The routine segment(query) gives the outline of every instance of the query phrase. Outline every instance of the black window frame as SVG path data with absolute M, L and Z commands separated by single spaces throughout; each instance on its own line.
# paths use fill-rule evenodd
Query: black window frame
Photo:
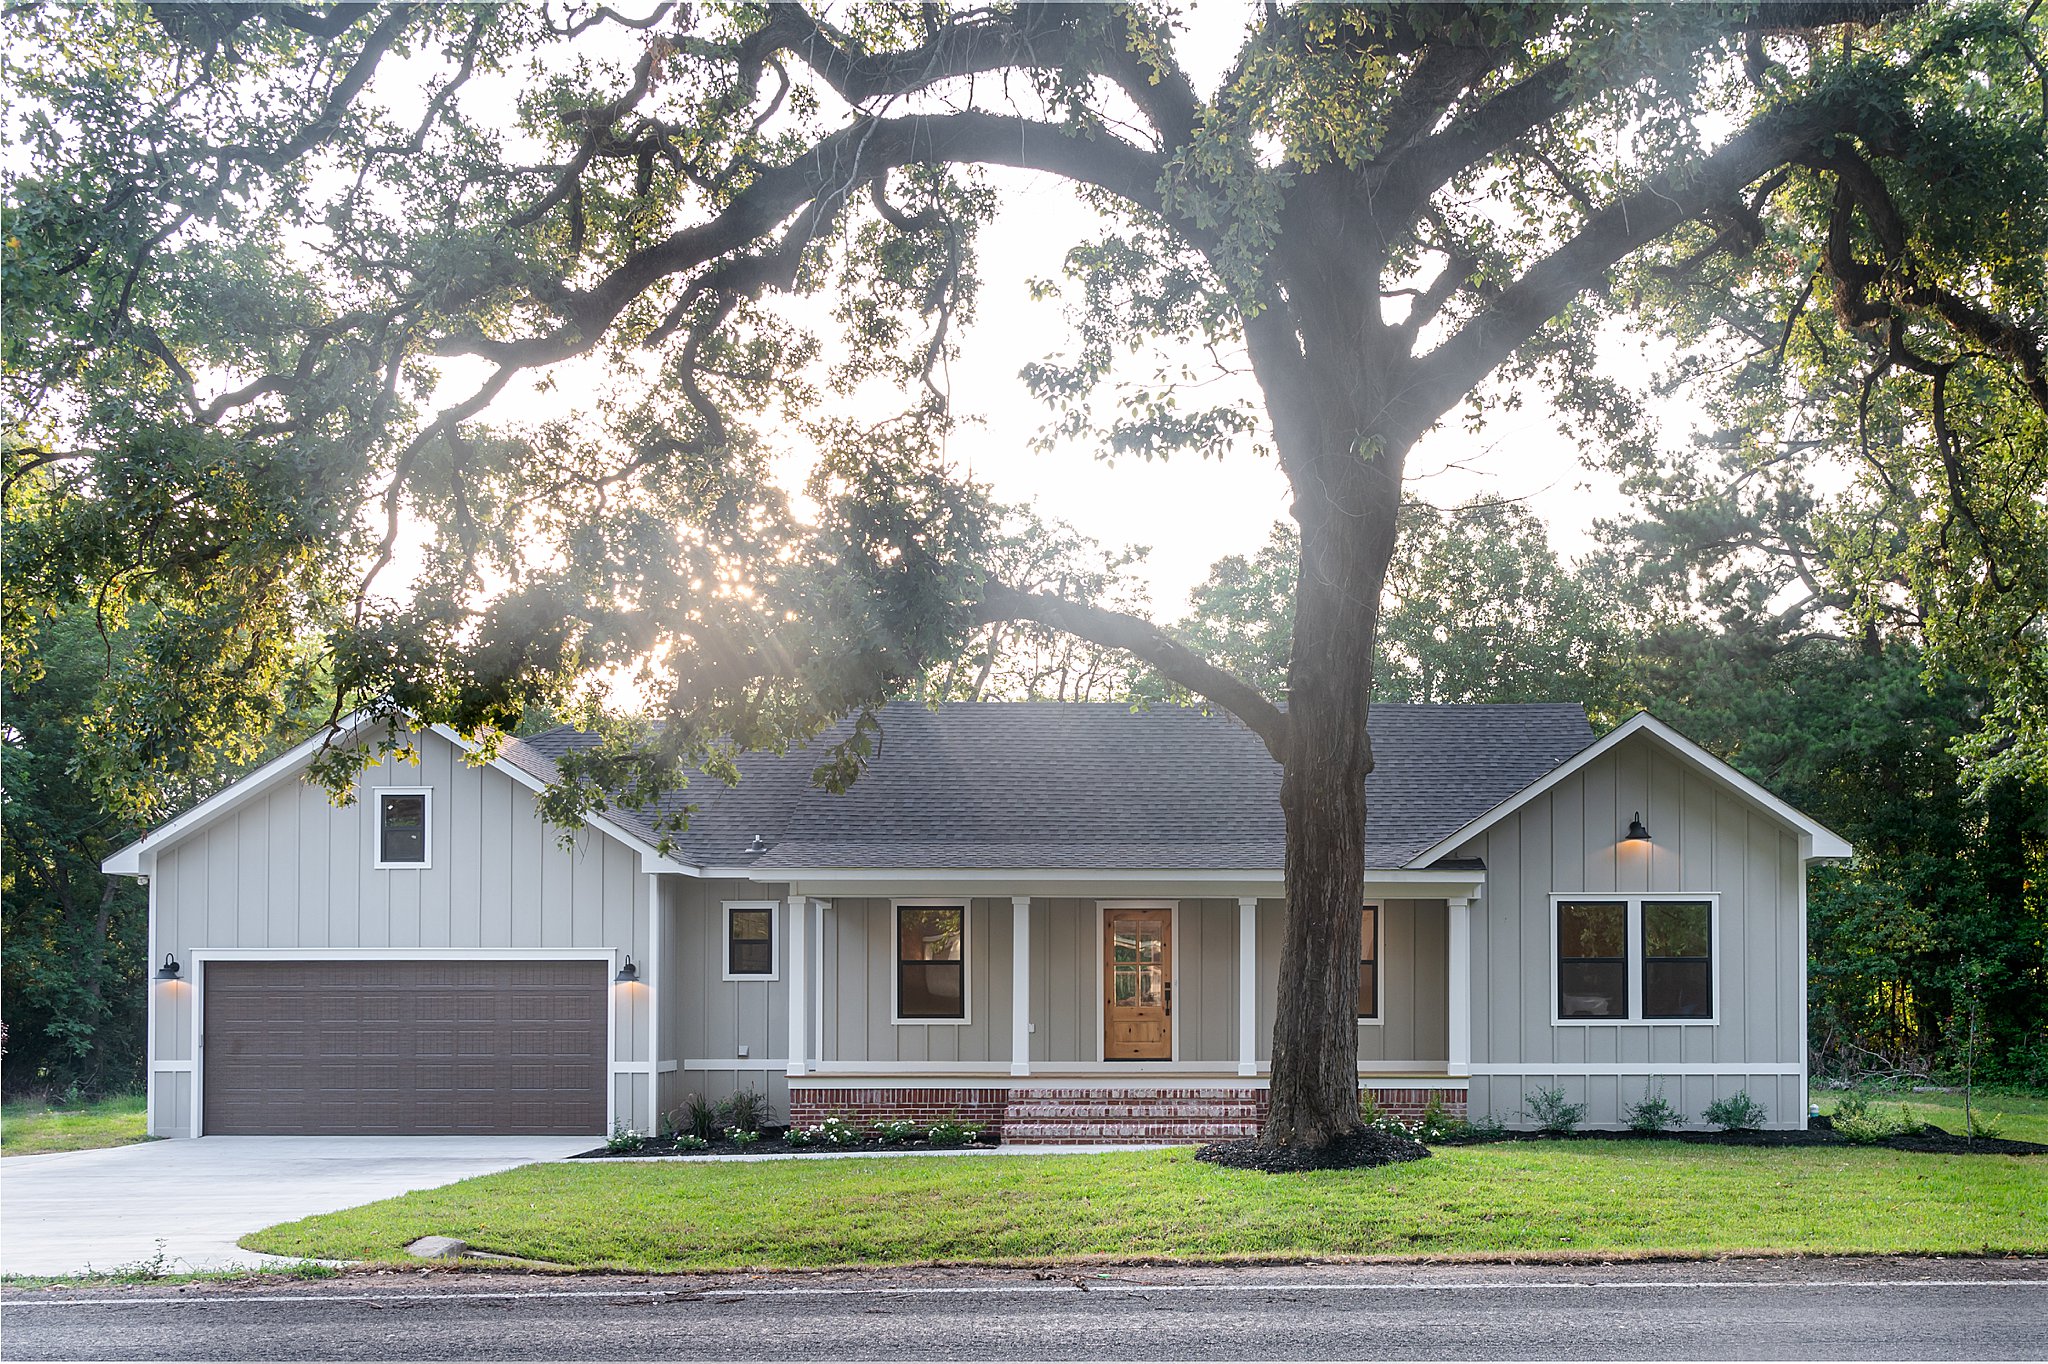
M 726 950 L 725 977 L 730 980 L 773 980 L 779 977 L 778 938 L 774 904 L 770 903 L 735 902 L 726 904 Z M 767 946 L 766 968 L 758 971 L 740 969 L 735 960 L 735 949 L 740 940 L 735 937 L 735 916 L 741 913 L 765 915 L 768 931 L 766 939 L 745 939 L 748 943 L 765 942 Z
M 1361 982 L 1365 977 L 1365 972 L 1370 968 L 1373 993 L 1373 1008 L 1369 1011 L 1359 1010 L 1356 1014 L 1357 1019 L 1375 1021 L 1380 1020 L 1381 988 L 1378 953 L 1379 929 L 1384 907 L 1377 903 L 1367 903 L 1361 907 L 1361 921 L 1367 914 L 1371 915 L 1372 931 L 1369 942 L 1361 925 L 1360 972 Z
M 1717 1018 L 1718 1012 L 1714 975 L 1716 901 L 1707 898 L 1671 895 L 1640 897 L 1638 901 L 1642 927 L 1639 1015 L 1643 1020 L 1694 1022 L 1707 1022 Z M 1650 949 L 1649 913 L 1653 905 L 1665 906 L 1680 905 L 1704 910 L 1707 952 L 1704 956 L 1652 956 Z M 1651 1011 L 1651 967 L 1653 962 L 1667 964 L 1696 964 L 1704 967 L 1706 975 L 1705 989 L 1706 1011 L 1700 1014 L 1660 1013 Z
M 1553 908 L 1553 1015 L 1558 1021 L 1571 1024 L 1627 1021 L 1631 1019 L 1631 985 L 1633 948 L 1632 915 L 1629 897 L 1588 895 L 1557 899 Z M 1622 924 L 1621 954 L 1617 956 L 1566 956 L 1563 923 L 1564 911 L 1570 906 L 1600 906 L 1620 910 Z M 1622 973 L 1621 988 L 1617 995 L 1621 1012 L 1614 1014 L 1576 1014 L 1565 1011 L 1565 972 L 1568 965 L 1619 965 Z
M 968 1021 L 968 1005 L 966 987 L 968 905 L 963 902 L 901 903 L 896 905 L 893 931 L 896 965 L 895 977 L 894 1022 L 912 1024 L 941 1024 L 964 1023 Z M 950 912 L 959 915 L 959 958 L 951 962 L 926 958 L 908 959 L 903 957 L 903 916 L 907 913 L 927 914 L 935 911 Z M 957 1013 L 910 1013 L 905 1010 L 905 972 L 908 967 L 918 968 L 928 973 L 935 967 L 953 967 L 958 974 Z
M 377 869 L 425 869 L 431 866 L 431 815 L 432 793 L 431 788 L 402 788 L 398 789 L 378 789 L 375 793 L 375 843 L 373 863 Z M 395 858 L 390 855 L 387 801 L 415 799 L 420 802 L 419 853 L 418 858 Z

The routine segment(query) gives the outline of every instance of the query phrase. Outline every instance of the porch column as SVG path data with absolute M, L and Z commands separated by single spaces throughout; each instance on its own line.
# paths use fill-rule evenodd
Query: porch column
M 1012 1024 L 1010 1073 L 1015 1076 L 1030 1075 L 1030 1038 L 1031 1034 L 1030 997 L 1031 899 L 1027 896 L 1012 897 L 1013 946 L 1012 951 Z
M 787 901 L 787 918 L 786 987 L 788 1006 L 787 1076 L 805 1076 L 809 1036 L 808 1011 L 809 994 L 807 941 L 808 907 L 806 897 L 791 895 Z
M 1238 901 L 1239 913 L 1238 954 L 1239 983 L 1238 988 L 1238 1075 L 1253 1076 L 1257 1074 L 1257 1006 L 1258 976 L 1256 955 L 1257 937 L 1257 897 L 1240 897 Z
M 1470 897 L 1450 895 L 1447 899 L 1448 928 L 1447 937 L 1447 1073 L 1453 1076 L 1469 1076 L 1471 1063 L 1471 988 Z

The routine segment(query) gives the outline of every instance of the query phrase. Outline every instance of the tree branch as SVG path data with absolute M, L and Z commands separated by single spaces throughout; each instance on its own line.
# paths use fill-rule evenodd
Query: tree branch
M 1276 761 L 1285 762 L 1291 739 L 1287 714 L 1250 684 L 1213 664 L 1143 618 L 991 582 L 973 611 L 976 625 L 1019 620 L 1033 621 L 1104 647 L 1124 650 L 1158 670 L 1163 676 L 1229 711 L 1258 735 Z
M 1399 398 L 1407 432 L 1418 436 L 1542 328 L 1576 295 L 1603 282 L 1608 270 L 1635 251 L 1656 241 L 1681 223 L 1734 196 L 1742 188 L 1820 141 L 1854 129 L 1857 110 L 1845 102 L 1787 109 L 1766 114 L 1707 157 L 1664 172 L 1590 218 L 1575 235 L 1530 268 L 1454 336 L 1414 362 L 1411 381 Z

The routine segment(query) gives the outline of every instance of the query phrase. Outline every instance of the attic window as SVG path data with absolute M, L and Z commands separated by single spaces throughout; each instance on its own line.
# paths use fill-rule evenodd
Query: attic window
M 380 790 L 376 795 L 377 837 L 375 866 L 382 868 L 424 868 L 429 865 L 430 835 L 428 812 L 430 791 L 425 788 Z

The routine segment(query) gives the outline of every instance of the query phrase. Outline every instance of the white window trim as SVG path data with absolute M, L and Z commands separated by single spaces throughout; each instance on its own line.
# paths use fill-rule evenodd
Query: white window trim
M 434 806 L 433 788 L 425 786 L 379 786 L 371 789 L 373 808 L 373 869 L 426 870 L 432 867 Z M 419 794 L 425 801 L 423 816 L 423 858 L 419 861 L 388 862 L 384 860 L 383 797 Z
M 1724 946 L 1721 928 L 1721 897 L 1719 892 L 1613 892 L 1582 891 L 1553 893 L 1550 897 L 1549 944 L 1546 973 L 1552 1027 L 1601 1027 L 1628 1026 L 1653 1028 L 1718 1026 L 1721 1022 L 1721 970 Z M 1627 1014 L 1604 1018 L 1565 1018 L 1559 1014 L 1559 906 L 1565 902 L 1620 902 L 1626 905 Z M 1650 1018 L 1643 1015 L 1643 980 L 1646 942 L 1643 933 L 1643 906 L 1646 901 L 1685 901 L 1708 902 L 1710 913 L 1710 1015 L 1704 1018 Z
M 782 933 L 778 915 L 784 910 L 782 902 L 773 900 L 722 901 L 722 974 L 724 980 L 738 982 L 775 982 L 780 980 L 780 949 Z M 731 969 L 731 917 L 735 910 L 768 912 L 770 931 L 770 970 L 765 973 L 734 973 Z
M 1359 1026 L 1383 1026 L 1387 1012 L 1384 991 L 1383 951 L 1386 937 L 1384 929 L 1386 910 L 1384 901 L 1367 900 L 1361 906 L 1361 918 L 1364 909 L 1370 908 L 1375 911 L 1374 988 L 1376 1011 L 1374 1016 L 1358 1016 L 1354 1019 Z
M 972 929 L 974 906 L 972 898 L 955 898 L 892 900 L 888 928 L 888 958 L 891 983 L 891 1022 L 896 1026 L 964 1027 L 973 1022 Z M 962 917 L 961 965 L 962 969 L 962 1016 L 958 1018 L 905 1018 L 900 1011 L 901 962 L 900 955 L 900 911 L 907 908 L 960 909 Z

